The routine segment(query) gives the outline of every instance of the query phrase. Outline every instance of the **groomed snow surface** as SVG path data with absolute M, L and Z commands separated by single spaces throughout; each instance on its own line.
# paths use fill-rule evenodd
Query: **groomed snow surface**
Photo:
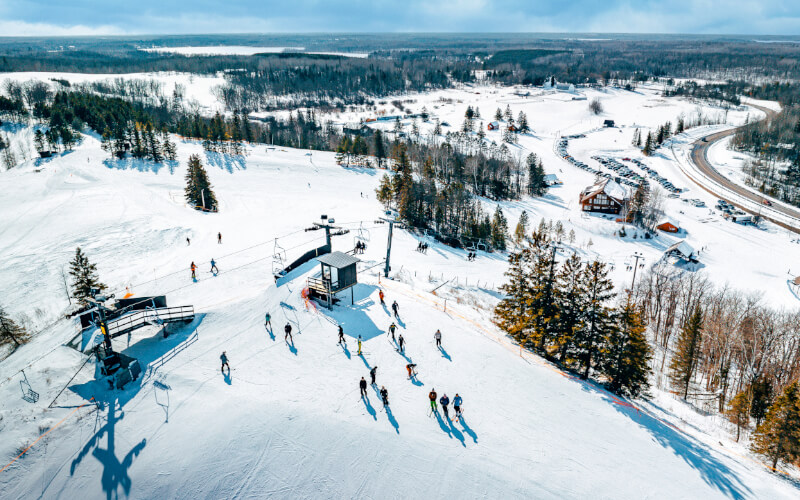
M 710 431 L 724 424 L 701 415 L 656 389 L 652 402 L 621 401 L 595 385 L 571 378 L 537 357 L 521 352 L 488 321 L 506 265 L 504 255 L 479 253 L 476 262 L 467 262 L 465 252 L 431 243 L 426 256 L 415 251 L 418 239 L 396 228 L 392 250 L 392 279 L 378 282 L 387 236 L 386 225 L 374 222 L 383 212 L 373 196 L 382 172 L 338 167 L 332 154 L 257 146 L 243 159 L 203 152 L 198 143 L 179 143 L 179 162 L 159 166 L 131 160 L 109 161 L 95 137 L 87 135 L 75 151 L 0 174 L 0 214 L 0 297 L 11 316 L 27 315 L 38 336 L 0 363 L 0 468 L 49 429 L 53 429 L 0 476 L 2 498 L 797 498 L 798 487 L 783 476 L 770 473 L 725 431 Z M 59 319 L 67 304 L 61 273 L 80 245 L 116 296 L 166 294 L 170 306 L 192 304 L 199 316 L 164 339 L 153 326 L 115 340 L 115 348 L 140 360 L 144 375 L 121 391 L 110 391 L 94 379 L 92 362 L 64 344 L 77 333 L 71 321 Z M 788 232 L 769 226 L 764 230 L 731 224 L 676 200 L 669 200 L 668 211 L 687 231 L 714 281 L 761 290 L 769 298 L 794 308 L 796 299 L 780 283 L 793 248 Z M 619 239 L 614 221 L 579 214 L 576 195 L 594 179 L 557 158 L 551 150 L 556 134 L 522 137 L 520 147 L 543 156 L 546 168 L 565 182 L 543 198 L 502 204 L 512 224 L 524 208 L 536 223 L 541 218 L 560 220 L 576 233 L 576 251 L 615 263 L 614 279 L 622 286 L 631 278 L 621 264 L 634 250 L 646 253 L 650 266 L 676 238 L 664 235 L 655 240 Z M 352 232 L 334 238 L 334 250 L 349 250 L 360 237 L 367 243 L 357 287 L 330 311 L 306 302 L 301 295 L 306 279 L 319 269 L 313 261 L 275 285 L 272 270 L 325 240 L 321 231 L 304 232 L 323 212 Z M 219 200 L 219 214 L 202 214 L 187 207 L 182 197 L 186 160 L 191 153 L 201 154 Z M 631 155 L 630 128 L 598 131 L 571 143 L 570 153 L 585 161 L 593 154 Z M 464 419 L 458 423 L 430 414 L 427 394 L 431 389 L 464 399 Z M 406 338 L 407 352 L 399 353 L 386 335 L 391 313 L 378 302 L 378 286 L 401 306 L 397 332 Z M 377 365 L 377 383 L 389 391 L 390 408 L 384 409 L 374 388 L 366 400 L 359 399 L 358 381 Z M 650 161 L 678 186 L 691 187 L 666 154 Z M 20 399 L 21 369 L 40 398 L 35 405 Z M 619 95 L 634 111 L 657 97 Z M 552 120 L 575 120 L 586 107 L 554 114 Z M 221 351 L 230 358 L 230 377 L 219 372 Z M 405 367 L 410 360 L 417 364 L 418 381 L 408 380 Z M 336 344 L 336 324 L 345 328 L 347 349 Z M 294 343 L 283 341 L 285 322 L 294 325 Z M 525 108 L 535 127 L 547 115 Z M 443 331 L 443 351 L 434 346 L 435 329 Z M 198 282 L 190 280 L 189 262 L 199 265 Z M 272 313 L 273 331 L 264 328 L 264 312 Z M 356 355 L 356 336 L 364 338 L 363 356 Z M 219 276 L 208 272 L 211 257 L 219 264 Z M 608 102 L 608 108 L 623 109 L 625 102 Z M 26 133 L 7 129 L 17 142 Z

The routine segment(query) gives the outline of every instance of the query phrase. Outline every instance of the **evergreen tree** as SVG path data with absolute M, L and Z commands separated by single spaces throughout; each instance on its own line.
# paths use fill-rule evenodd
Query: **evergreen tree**
M 607 265 L 596 260 L 588 264 L 582 272 L 581 287 L 587 295 L 583 321 L 581 327 L 576 332 L 574 346 L 582 369 L 581 378 L 587 379 L 591 369 L 597 362 L 598 354 L 603 345 L 604 341 L 614 327 L 612 310 L 607 304 L 614 297 L 613 284 L 608 277 Z
M 518 123 L 518 129 L 520 133 L 526 133 L 530 131 L 530 127 L 526 116 L 524 112 L 520 111 L 517 121 Z
M 72 278 L 72 294 L 79 302 L 84 303 L 92 296 L 92 289 L 97 289 L 100 291 L 106 290 L 106 285 L 99 281 L 96 270 L 96 264 L 90 263 L 89 259 L 82 251 L 80 247 L 77 247 L 74 259 L 70 263 L 70 268 L 69 273 Z
M 494 117 L 496 121 L 502 121 L 503 119 L 503 114 L 500 108 L 498 107 L 495 113 L 495 115 Z
M 465 113 L 465 118 L 470 121 L 475 117 L 475 114 L 473 109 L 470 104 L 468 106 Z
M 749 413 L 750 403 L 746 391 L 742 391 L 732 399 L 726 412 L 726 415 L 730 422 L 736 425 L 737 432 L 736 435 L 736 441 L 739 441 L 741 429 L 747 427 L 749 420 Z
M 506 250 L 506 240 L 508 233 L 508 222 L 501 209 L 498 204 L 496 208 L 491 224 L 491 242 L 494 248 L 500 250 Z
M 36 129 L 34 136 L 34 141 L 37 152 L 41 153 L 45 150 L 44 143 L 45 140 L 44 135 L 40 129 Z
M 537 248 L 534 257 L 530 282 L 531 292 L 530 316 L 529 320 L 532 324 L 531 340 L 535 345 L 537 351 L 549 358 L 547 347 L 554 338 L 558 320 L 558 294 L 559 290 L 556 284 L 556 265 L 554 247 L 543 246 Z
M 637 127 L 634 131 L 631 143 L 633 144 L 631 145 L 638 147 L 640 144 L 641 139 L 640 132 L 640 131 Z
M 6 314 L 2 307 L 0 307 L 0 345 L 13 342 L 15 348 L 29 341 L 31 337 L 24 327 L 19 325 Z
M 679 116 L 677 124 L 676 129 L 675 131 L 676 135 L 681 133 L 684 132 L 685 128 L 685 123 L 683 117 L 684 116 Z
M 649 363 L 652 356 L 651 350 L 645 335 L 646 325 L 630 300 L 623 307 L 616 316 L 616 327 L 609 329 L 600 365 L 601 372 L 609 378 L 609 389 L 613 392 L 624 395 L 637 396 L 648 388 Z
M 513 115 L 509 104 L 507 106 L 503 114 L 503 116 L 507 122 L 509 122 L 513 120 Z
M 518 252 L 509 254 L 509 266 L 504 275 L 509 279 L 500 289 L 506 295 L 496 306 L 494 312 L 494 323 L 522 345 L 528 337 L 530 328 L 528 317 L 529 305 L 531 301 L 531 294 L 529 277 L 532 254 L 531 249 L 524 249 Z
M 376 195 L 379 202 L 383 204 L 386 209 L 389 209 L 390 205 L 394 198 L 391 178 L 386 174 L 384 174 L 379 186 L 376 190 Z
M 756 426 L 759 426 L 766 415 L 768 409 L 772 403 L 773 397 L 773 390 L 771 382 L 765 377 L 760 377 L 751 385 L 750 410 L 750 416 L 756 420 Z
M 771 460 L 773 469 L 777 467 L 780 460 L 790 463 L 800 458 L 800 387 L 796 381 L 785 388 L 769 409 L 763 423 L 757 427 L 753 437 L 751 448 L 753 452 L 762 455 Z
M 558 348 L 559 362 L 564 363 L 568 353 L 574 352 L 574 338 L 576 333 L 582 326 L 587 299 L 587 294 L 582 288 L 584 284 L 582 278 L 582 266 L 580 258 L 577 254 L 573 254 L 561 266 L 556 277 L 556 286 L 558 290 L 557 298 L 558 300 L 557 307 L 559 314 L 553 330 L 555 343 Z
M 514 236 L 517 244 L 521 244 L 527 235 L 529 222 L 529 218 L 527 212 L 523 210 L 519 218 L 518 223 L 515 229 Z
M 703 319 L 702 313 L 699 307 L 696 307 L 691 317 L 681 331 L 670 365 L 670 377 L 673 383 L 683 394 L 684 401 L 688 395 L 689 386 L 698 363 L 702 339 Z
M 546 192 L 545 177 L 545 173 L 541 162 L 535 153 L 530 153 L 526 159 L 528 174 L 528 194 L 532 196 L 541 196 Z
M 653 154 L 654 150 L 653 138 L 651 132 L 648 131 L 648 132 L 643 149 L 643 153 L 647 156 L 651 156 Z
M 199 155 L 191 155 L 189 159 L 186 180 L 185 195 L 186 199 L 194 208 L 204 210 L 214 210 L 217 204 L 215 196 L 206 171 L 202 164 Z
M 374 154 L 377 160 L 378 168 L 382 168 L 386 157 L 386 148 L 384 140 L 382 131 L 379 129 L 374 132 L 373 138 L 373 144 Z

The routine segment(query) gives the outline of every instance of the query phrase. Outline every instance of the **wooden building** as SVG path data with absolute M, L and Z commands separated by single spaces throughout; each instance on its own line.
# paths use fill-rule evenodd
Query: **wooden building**
M 581 206 L 581 210 L 585 212 L 595 212 L 611 214 L 621 214 L 627 207 L 629 196 L 627 191 L 624 187 L 612 180 L 603 178 L 605 179 L 598 180 L 595 184 L 584 189 L 579 196 L 579 202 Z
M 680 231 L 680 225 L 675 221 L 671 219 L 662 219 L 655 228 L 665 232 L 676 233 Z
M 335 294 L 351 288 L 351 304 L 353 299 L 352 294 L 352 287 L 357 284 L 357 264 L 361 260 L 351 255 L 337 251 L 317 257 L 321 265 L 321 271 L 319 277 L 312 277 L 308 278 L 309 295 L 313 298 L 318 298 L 323 300 L 329 308 L 338 301 Z

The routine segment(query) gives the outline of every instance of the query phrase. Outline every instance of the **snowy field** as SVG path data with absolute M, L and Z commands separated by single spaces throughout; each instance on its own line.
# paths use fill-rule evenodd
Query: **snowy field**
M 0 260 L 0 297 L 11 316 L 25 315 L 38 336 L 0 363 L 0 468 L 44 433 L 26 455 L 0 474 L 3 498 L 344 498 L 796 498 L 799 490 L 790 480 L 770 473 L 710 417 L 704 417 L 659 390 L 652 401 L 628 403 L 591 384 L 570 377 L 535 356 L 522 353 L 488 321 L 506 265 L 505 255 L 479 253 L 476 262 L 467 262 L 465 252 L 432 243 L 426 256 L 415 251 L 418 239 L 404 230 L 394 230 L 391 280 L 378 279 L 388 234 L 374 192 L 383 172 L 336 166 L 333 154 L 257 146 L 241 158 L 203 152 L 198 143 L 179 142 L 179 161 L 169 165 L 107 158 L 95 136 L 87 135 L 75 151 L 0 173 Z M 587 137 L 570 141 L 570 153 L 589 164 L 593 155 L 642 158 L 630 144 L 634 125 L 652 127 L 695 112 L 698 103 L 660 98 L 656 89 L 587 91 L 587 98 L 601 96 L 606 112 L 600 118 L 589 115 L 586 101 L 573 101 L 567 93 L 519 98 L 508 90 L 481 88 L 409 97 L 458 129 L 467 105 L 478 105 L 487 124 L 497 106 L 525 111 L 535 131 L 511 149 L 517 154 L 536 152 L 563 182 L 542 198 L 502 203 L 512 227 L 523 209 L 536 225 L 541 218 L 559 220 L 576 234 L 575 251 L 614 264 L 613 278 L 622 289 L 632 277 L 624 265 L 634 251 L 643 252 L 649 267 L 677 237 L 664 234 L 653 240 L 619 238 L 617 222 L 578 212 L 577 194 L 594 179 L 556 156 L 553 146 L 559 135 L 585 132 Z M 121 391 L 110 391 L 94 381 L 92 363 L 64 344 L 77 334 L 72 322 L 61 318 L 68 304 L 61 273 L 80 245 L 116 296 L 166 294 L 169 305 L 193 305 L 198 319 L 164 339 L 151 326 L 115 340 L 115 348 L 140 360 L 145 374 Z M 765 301 L 793 308 L 800 304 L 786 287 L 786 274 L 800 249 L 794 235 L 770 225 L 758 229 L 725 222 L 719 215 L 671 198 L 666 211 L 687 231 L 682 236 L 701 251 L 702 268 L 715 282 L 762 293 Z M 323 233 L 303 231 L 325 213 L 350 233 L 334 237 L 334 250 L 350 250 L 359 239 L 367 244 L 352 307 L 347 296 L 332 312 L 307 304 L 300 292 L 319 266 L 312 262 L 275 285 L 272 271 L 324 241 Z M 187 207 L 182 194 L 187 157 L 200 153 L 219 201 L 219 214 L 200 214 Z M 680 187 L 690 188 L 682 197 L 713 201 L 684 177 L 669 148 L 644 161 Z M 464 419 L 459 423 L 428 415 L 427 392 L 464 397 Z M 407 352 L 399 353 L 384 334 L 392 319 L 377 297 L 379 287 L 400 304 L 399 332 L 407 339 Z M 377 365 L 377 384 L 389 390 L 390 407 L 385 411 L 375 390 L 362 402 L 357 383 Z M 41 400 L 33 405 L 20 399 L 22 370 Z M 5 127 L 16 149 L 31 140 L 31 130 Z M 219 355 L 224 349 L 231 361 L 231 376 L 219 374 Z M 750 109 L 728 112 L 730 125 L 742 123 Z M 419 380 L 409 381 L 404 367 L 410 360 L 418 365 Z M 287 321 L 295 327 L 293 344 L 279 337 Z M 345 328 L 347 349 L 336 344 L 336 324 Z M 434 348 L 433 331 L 442 330 L 444 351 Z M 190 280 L 189 263 L 200 266 L 197 283 Z M 273 315 L 274 332 L 262 325 L 267 310 Z M 616 119 L 619 128 L 600 129 L 604 118 Z M 363 357 L 356 354 L 355 337 L 364 338 Z M 221 270 L 217 277 L 207 271 L 213 257 Z M 330 116 L 346 123 L 360 115 Z

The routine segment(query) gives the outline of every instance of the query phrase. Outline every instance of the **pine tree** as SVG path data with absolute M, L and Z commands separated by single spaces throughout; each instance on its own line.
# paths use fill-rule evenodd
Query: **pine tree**
M 765 377 L 761 377 L 754 382 L 751 387 L 750 408 L 750 416 L 756 420 L 756 426 L 759 426 L 766 415 L 768 409 L 772 403 L 773 397 L 773 390 L 771 382 Z
M 528 122 L 527 117 L 523 111 L 520 111 L 517 121 L 518 123 L 518 128 L 519 132 L 524 134 L 530 131 L 530 127 Z
M 531 297 L 530 282 L 529 278 L 532 255 L 531 249 L 524 249 L 518 252 L 509 254 L 509 266 L 504 275 L 509 279 L 500 289 L 506 295 L 497 305 L 494 310 L 494 323 L 513 338 L 523 345 L 529 334 L 530 326 L 527 318 Z
M 382 131 L 378 129 L 374 132 L 373 141 L 374 154 L 377 160 L 378 168 L 382 168 L 384 161 L 386 157 L 386 148 L 384 140 Z
M 36 150 L 40 153 L 44 151 L 45 147 L 44 146 L 44 135 L 40 129 L 36 129 L 34 136 L 34 141 Z
M 528 172 L 528 184 L 527 186 L 528 194 L 532 196 L 541 196 L 546 192 L 545 177 L 545 173 L 541 162 L 535 153 L 530 153 L 526 160 Z
M 24 327 L 19 325 L 7 315 L 3 308 L 0 306 L 0 346 L 13 341 L 15 348 L 29 341 L 31 337 Z
M 491 226 L 491 241 L 494 248 L 500 250 L 506 250 L 506 240 L 508 233 L 508 222 L 501 209 L 498 205 L 493 216 Z
M 559 362 L 564 363 L 568 353 L 573 351 L 575 333 L 582 325 L 586 303 L 587 295 L 583 289 L 582 272 L 582 265 L 580 257 L 576 254 L 572 254 L 561 266 L 556 277 L 557 296 L 558 300 L 557 307 L 559 314 L 554 329 L 554 342 L 558 348 Z
M 654 150 L 653 138 L 651 132 L 648 131 L 648 132 L 643 149 L 643 153 L 647 156 L 651 156 L 653 154 Z
M 514 236 L 517 244 L 521 244 L 527 235 L 529 222 L 529 218 L 527 212 L 523 210 L 519 218 L 518 223 L 515 229 Z
M 554 337 L 558 320 L 558 296 L 559 289 L 556 283 L 556 265 L 554 247 L 543 246 L 538 248 L 534 255 L 530 285 L 531 289 L 530 320 L 532 327 L 530 339 L 535 345 L 537 351 L 549 358 L 547 347 L 552 341 Z
M 684 401 L 688 395 L 689 386 L 698 363 L 702 339 L 703 319 L 702 313 L 699 307 L 697 307 L 688 321 L 681 331 L 670 365 L 670 377 L 673 383 L 683 394 Z
M 391 178 L 385 173 L 376 191 L 377 200 L 384 205 L 387 210 L 393 200 L 393 191 Z
M 185 198 L 194 207 L 203 210 L 211 210 L 215 209 L 217 202 L 205 168 L 204 168 L 198 155 L 190 155 L 186 177 Z
M 500 108 L 498 107 L 495 113 L 495 115 L 494 117 L 496 121 L 500 121 L 503 120 L 503 114 Z
M 632 143 L 633 146 L 638 147 L 640 144 L 641 139 L 640 132 L 640 131 L 637 127 L 634 131 L 631 143 Z
M 613 284 L 608 277 L 609 272 L 605 264 L 599 261 L 593 261 L 584 268 L 581 278 L 581 288 L 586 292 L 586 305 L 584 311 L 584 319 L 580 329 L 576 332 L 574 347 L 582 369 L 581 378 L 587 379 L 591 369 L 598 360 L 598 354 L 603 345 L 604 340 L 615 326 L 613 320 L 612 310 L 607 303 L 614 297 Z
M 639 312 L 637 312 L 632 302 L 628 300 L 616 316 L 616 327 L 610 329 L 605 340 L 605 346 L 600 364 L 601 372 L 609 378 L 609 390 L 616 393 L 636 397 L 649 387 L 648 376 L 650 371 L 649 364 L 652 354 L 645 335 L 646 325 Z
M 778 396 L 766 415 L 764 422 L 755 429 L 751 450 L 755 453 L 762 455 L 771 460 L 773 469 L 777 467 L 779 461 L 791 462 L 800 458 L 800 388 L 797 381 L 785 388 L 782 394 Z
M 746 428 L 749 422 L 749 414 L 750 402 L 746 391 L 742 391 L 732 399 L 726 412 L 726 415 L 730 422 L 736 425 L 737 432 L 736 436 L 736 440 L 738 443 L 740 437 L 741 429 Z
M 87 257 L 82 251 L 80 247 L 77 247 L 74 259 L 70 263 L 70 268 L 69 273 L 72 278 L 72 296 L 82 303 L 85 303 L 92 295 L 92 289 L 96 289 L 102 291 L 106 289 L 106 285 L 99 281 L 96 270 L 96 264 L 91 264 Z
M 509 122 L 513 119 L 513 115 L 509 104 L 507 106 L 503 114 L 503 116 L 507 122 Z
M 685 128 L 685 123 L 683 117 L 684 116 L 679 116 L 677 124 L 676 129 L 675 131 L 676 135 L 681 133 L 684 132 Z

